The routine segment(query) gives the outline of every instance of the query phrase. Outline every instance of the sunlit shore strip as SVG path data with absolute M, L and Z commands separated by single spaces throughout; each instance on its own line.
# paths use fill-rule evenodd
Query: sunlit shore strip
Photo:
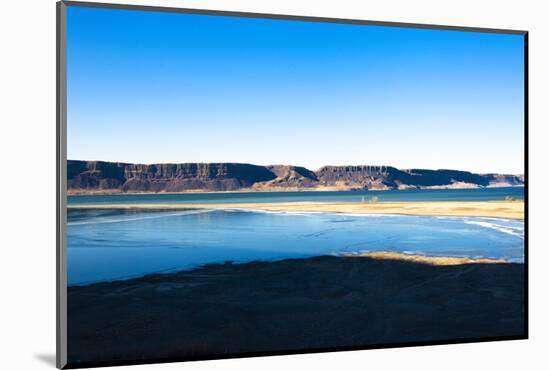
M 436 202 L 385 202 L 375 203 L 353 202 L 298 202 L 276 203 L 230 203 L 208 204 L 192 204 L 178 203 L 164 204 L 160 203 L 156 204 L 111 204 L 81 205 L 77 204 L 69 205 L 69 208 L 86 209 L 168 209 L 172 210 L 181 209 L 244 209 L 280 212 L 319 212 L 361 214 L 389 214 L 412 215 L 439 216 L 482 217 L 491 217 L 513 219 L 524 219 L 524 201 L 496 201 L 462 202 L 451 201 L 447 202 Z
M 397 260 L 433 265 L 448 266 L 470 264 L 481 264 L 504 263 L 509 263 L 503 259 L 496 259 L 482 258 L 476 259 L 465 257 L 434 256 L 414 255 L 395 252 L 381 251 L 377 251 L 375 252 L 368 252 L 344 254 L 344 256 L 351 257 L 367 257 L 382 260 Z

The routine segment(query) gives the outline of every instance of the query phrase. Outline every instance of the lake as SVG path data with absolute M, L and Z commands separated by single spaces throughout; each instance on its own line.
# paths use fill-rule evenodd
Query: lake
M 68 283 L 72 285 L 135 277 L 150 273 L 188 269 L 208 263 L 239 262 L 291 258 L 381 250 L 430 255 L 502 258 L 515 262 L 523 262 L 524 240 L 524 221 L 478 217 L 450 217 L 375 215 L 349 215 L 325 213 L 294 213 L 216 209 L 212 210 L 161 210 L 69 209 L 67 233 Z

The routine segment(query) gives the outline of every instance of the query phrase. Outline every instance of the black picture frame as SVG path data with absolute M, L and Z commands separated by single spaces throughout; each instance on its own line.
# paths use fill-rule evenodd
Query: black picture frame
M 529 265 L 529 170 L 528 162 L 529 154 L 529 74 L 528 31 L 519 30 L 453 26 L 448 25 L 408 23 L 305 16 L 182 8 L 72 1 L 61 1 L 56 4 L 57 23 L 56 106 L 57 140 L 56 145 L 56 263 L 56 304 L 56 366 L 61 369 L 98 367 L 208 360 L 317 353 L 374 349 L 440 345 L 529 339 L 529 293 L 528 289 Z M 67 316 L 66 215 L 66 162 L 67 128 L 66 21 L 66 12 L 68 7 L 78 7 L 174 13 L 254 18 L 363 25 L 372 26 L 387 26 L 410 28 L 522 35 L 524 39 L 524 209 L 524 228 L 525 232 L 524 249 L 524 333 L 520 335 L 510 336 L 471 338 L 458 338 L 451 340 L 423 341 L 374 345 L 333 347 L 318 349 L 300 349 L 284 351 L 257 352 L 208 356 L 199 355 L 192 358 L 180 357 L 124 361 L 103 361 L 73 364 L 67 363 Z

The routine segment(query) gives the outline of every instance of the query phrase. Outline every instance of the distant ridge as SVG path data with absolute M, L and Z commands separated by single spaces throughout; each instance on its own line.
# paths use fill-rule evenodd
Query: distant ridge
M 168 192 L 241 191 L 357 190 L 369 190 L 463 188 L 518 186 L 524 185 L 523 175 L 498 174 L 477 174 L 466 171 L 451 170 L 399 169 L 389 166 L 325 166 L 314 172 L 303 167 L 287 165 L 260 166 L 251 164 L 233 163 L 201 163 L 155 164 L 148 165 L 112 162 L 67 160 L 67 188 L 69 194 Z

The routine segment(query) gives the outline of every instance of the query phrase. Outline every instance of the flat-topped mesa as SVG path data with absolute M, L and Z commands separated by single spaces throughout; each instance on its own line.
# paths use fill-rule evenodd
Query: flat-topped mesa
M 329 178 L 339 177 L 347 175 L 347 177 L 355 177 L 359 175 L 367 176 L 378 175 L 385 175 L 385 176 L 401 172 L 401 171 L 394 167 L 388 166 L 357 165 L 349 166 L 325 166 L 316 171 L 317 175 L 322 177 Z
M 447 170 L 434 170 L 414 169 L 400 170 L 394 167 L 388 166 L 328 166 L 320 169 L 317 173 L 320 180 L 328 182 L 346 182 L 349 184 L 354 183 L 364 188 L 372 189 L 375 188 L 388 188 L 392 189 L 432 187 L 438 187 L 442 186 L 451 187 L 484 187 L 490 184 L 490 179 L 467 171 Z
M 94 161 L 83 161 L 67 160 L 67 187 L 69 191 L 76 189 L 97 190 L 106 190 L 110 189 L 115 190 L 120 189 L 126 181 L 125 167 L 129 164 L 121 163 Z
M 417 186 L 443 186 L 451 184 L 470 184 L 474 186 L 483 187 L 488 186 L 490 182 L 490 179 L 486 177 L 466 171 L 450 170 L 444 169 L 436 170 L 414 169 L 408 169 L 402 171 L 411 176 L 404 182 L 407 184 L 413 184 Z
M 150 191 L 157 192 L 161 191 L 174 192 L 197 189 L 203 189 L 215 191 L 221 191 L 236 190 L 252 186 L 255 182 L 267 181 L 274 178 L 273 173 L 264 167 L 247 164 L 229 163 L 185 163 L 182 164 L 128 165 L 125 170 L 127 180 L 123 186 L 123 191 Z
M 275 179 L 275 175 L 265 167 L 248 164 L 230 163 L 194 163 L 172 164 L 153 164 L 149 165 L 101 162 L 68 161 L 68 190 L 111 190 L 121 192 L 181 192 L 191 190 L 200 190 L 221 191 L 236 190 L 249 187 L 255 183 Z
M 401 171 L 394 167 L 388 166 L 381 166 L 360 165 L 356 166 L 326 166 L 319 169 L 316 174 L 320 181 L 326 186 L 331 186 L 347 188 L 364 189 L 388 189 L 397 188 L 399 185 L 400 178 L 407 175 Z
M 240 163 L 194 163 L 136 164 L 113 162 L 67 160 L 67 187 L 69 194 L 85 193 L 117 193 L 164 192 L 215 191 L 230 191 L 247 190 L 251 191 L 318 190 L 380 190 L 418 188 L 462 188 L 524 185 L 523 175 L 487 174 L 475 174 L 467 171 L 414 169 L 400 170 L 394 167 L 365 165 L 351 166 L 324 166 L 315 172 L 303 167 L 288 165 L 277 165 L 263 166 Z
M 195 178 L 202 180 L 210 180 L 220 178 L 250 178 L 251 181 L 264 181 L 274 176 L 262 166 L 256 166 L 248 164 L 228 163 L 193 163 L 169 164 L 154 164 L 150 165 L 138 164 L 130 164 L 125 166 L 125 174 L 127 178 L 152 179 L 163 179 L 176 178 L 180 179 Z

